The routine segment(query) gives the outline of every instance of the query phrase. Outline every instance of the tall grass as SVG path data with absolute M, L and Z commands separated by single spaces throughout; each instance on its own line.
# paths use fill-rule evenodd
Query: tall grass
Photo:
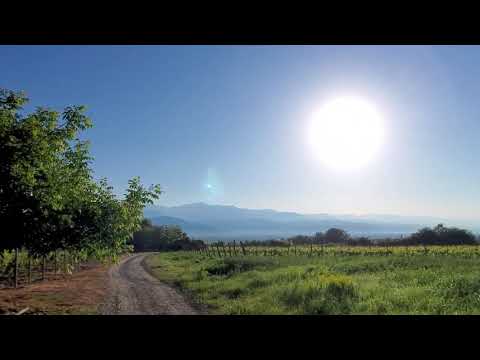
M 475 255 L 469 256 L 462 252 L 448 251 L 437 257 L 432 252 L 422 253 L 414 249 L 415 256 L 394 253 L 387 256 L 371 255 L 301 256 L 244 256 L 215 258 L 188 252 L 164 253 L 150 257 L 147 262 L 160 279 L 178 286 L 192 296 L 197 301 L 207 305 L 212 313 L 225 314 L 480 314 L 480 263 Z

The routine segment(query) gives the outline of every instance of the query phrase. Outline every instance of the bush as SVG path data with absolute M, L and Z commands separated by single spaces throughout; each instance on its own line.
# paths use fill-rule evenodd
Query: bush
M 353 308 L 354 302 L 358 297 L 357 290 L 352 281 L 349 277 L 341 275 L 320 275 L 319 277 L 313 278 L 299 282 L 282 286 L 278 292 L 278 299 L 288 307 L 296 308 L 300 313 L 307 314 L 347 314 L 351 312 Z
M 211 275 L 230 275 L 234 273 L 247 271 L 251 270 L 255 268 L 263 267 L 264 268 L 275 263 L 273 258 L 253 258 L 225 258 L 205 269 Z
M 463 276 L 459 276 L 439 284 L 440 291 L 443 296 L 447 299 L 466 299 L 473 296 L 476 297 L 480 296 L 480 279 Z

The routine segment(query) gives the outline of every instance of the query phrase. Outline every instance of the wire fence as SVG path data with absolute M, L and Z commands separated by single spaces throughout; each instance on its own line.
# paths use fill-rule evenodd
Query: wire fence
M 32 256 L 28 251 L 20 249 L 16 249 L 12 251 L 3 251 L 0 255 L 0 288 L 16 288 L 28 285 L 36 282 L 57 279 L 70 275 L 83 269 L 91 260 L 80 252 L 56 251 L 50 253 L 43 256 Z
M 238 244 L 234 241 L 228 243 L 218 242 L 214 244 L 209 244 L 197 249 L 191 251 L 209 257 L 250 256 L 356 256 L 386 256 L 390 255 L 409 256 L 421 256 L 425 255 L 436 256 L 456 256 L 466 258 L 480 257 L 480 245 L 435 245 L 387 246 L 371 246 L 325 245 L 318 244 L 298 245 L 276 246 L 248 246 L 241 242 Z

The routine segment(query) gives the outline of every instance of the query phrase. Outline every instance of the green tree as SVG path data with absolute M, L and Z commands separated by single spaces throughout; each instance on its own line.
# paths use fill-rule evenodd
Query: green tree
M 199 248 L 204 246 L 203 241 L 192 241 L 184 231 L 178 226 L 173 225 L 169 226 L 163 225 L 165 226 L 147 226 L 136 232 L 135 233 L 132 240 L 132 244 L 136 252 L 149 251 L 176 250 Z
M 328 243 L 346 243 L 348 242 L 350 238 L 349 234 L 345 231 L 341 229 L 335 228 L 331 228 L 326 231 L 325 236 L 325 241 Z
M 6 236 L 0 247 L 7 248 L 28 246 L 34 243 L 38 245 L 54 239 L 50 237 L 47 241 L 44 236 L 51 236 L 52 232 L 59 234 L 59 228 L 71 225 L 68 210 L 69 202 L 76 202 L 83 185 L 89 183 L 88 155 L 87 144 L 78 140 L 76 133 L 91 126 L 91 120 L 83 114 L 84 107 L 67 107 L 61 115 L 55 111 L 44 108 L 38 108 L 31 114 L 24 116 L 20 114 L 22 107 L 28 100 L 24 94 L 1 89 L 0 94 L 0 149 L 2 156 L 0 171 L 0 216 L 6 226 L 4 230 Z
M 79 133 L 91 127 L 93 122 L 84 114 L 85 108 L 81 106 L 66 107 L 62 113 L 45 108 L 37 108 L 32 114 L 22 115 L 22 106 L 29 100 L 23 93 L 0 89 L 0 218 L 3 224 L 0 250 L 26 247 L 32 252 L 41 254 L 58 249 L 86 249 L 97 254 L 115 255 L 127 249 L 127 241 L 141 226 L 143 218 L 143 207 L 159 197 L 161 193 L 159 185 L 153 185 L 148 189 L 141 185 L 139 177 L 131 179 L 124 199 L 117 199 L 105 178 L 98 183 L 94 181 L 90 164 L 92 160 L 89 153 L 89 142 L 79 141 Z

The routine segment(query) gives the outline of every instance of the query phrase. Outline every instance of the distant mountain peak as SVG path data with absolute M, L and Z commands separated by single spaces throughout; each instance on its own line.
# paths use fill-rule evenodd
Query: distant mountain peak
M 174 207 L 203 207 L 212 206 L 208 204 L 203 202 L 194 202 L 196 203 L 185 204 L 177 206 Z
M 172 207 L 175 208 L 224 208 L 239 209 L 239 208 L 233 205 L 210 204 L 203 202 L 195 202 L 193 203 L 186 204 L 175 206 Z
M 267 209 L 249 209 L 230 205 L 210 204 L 203 202 L 196 202 L 188 204 L 168 207 L 162 206 L 147 207 L 144 212 L 145 216 L 151 218 L 154 224 L 161 225 L 180 225 L 189 235 L 200 238 L 226 240 L 224 239 L 262 239 L 280 237 L 286 237 L 301 234 L 312 234 L 319 231 L 324 231 L 332 227 L 339 227 L 349 232 L 353 235 L 357 234 L 372 236 L 394 236 L 413 232 L 424 226 L 431 226 L 436 223 L 427 218 L 408 216 L 380 215 L 328 214 L 305 214 Z

